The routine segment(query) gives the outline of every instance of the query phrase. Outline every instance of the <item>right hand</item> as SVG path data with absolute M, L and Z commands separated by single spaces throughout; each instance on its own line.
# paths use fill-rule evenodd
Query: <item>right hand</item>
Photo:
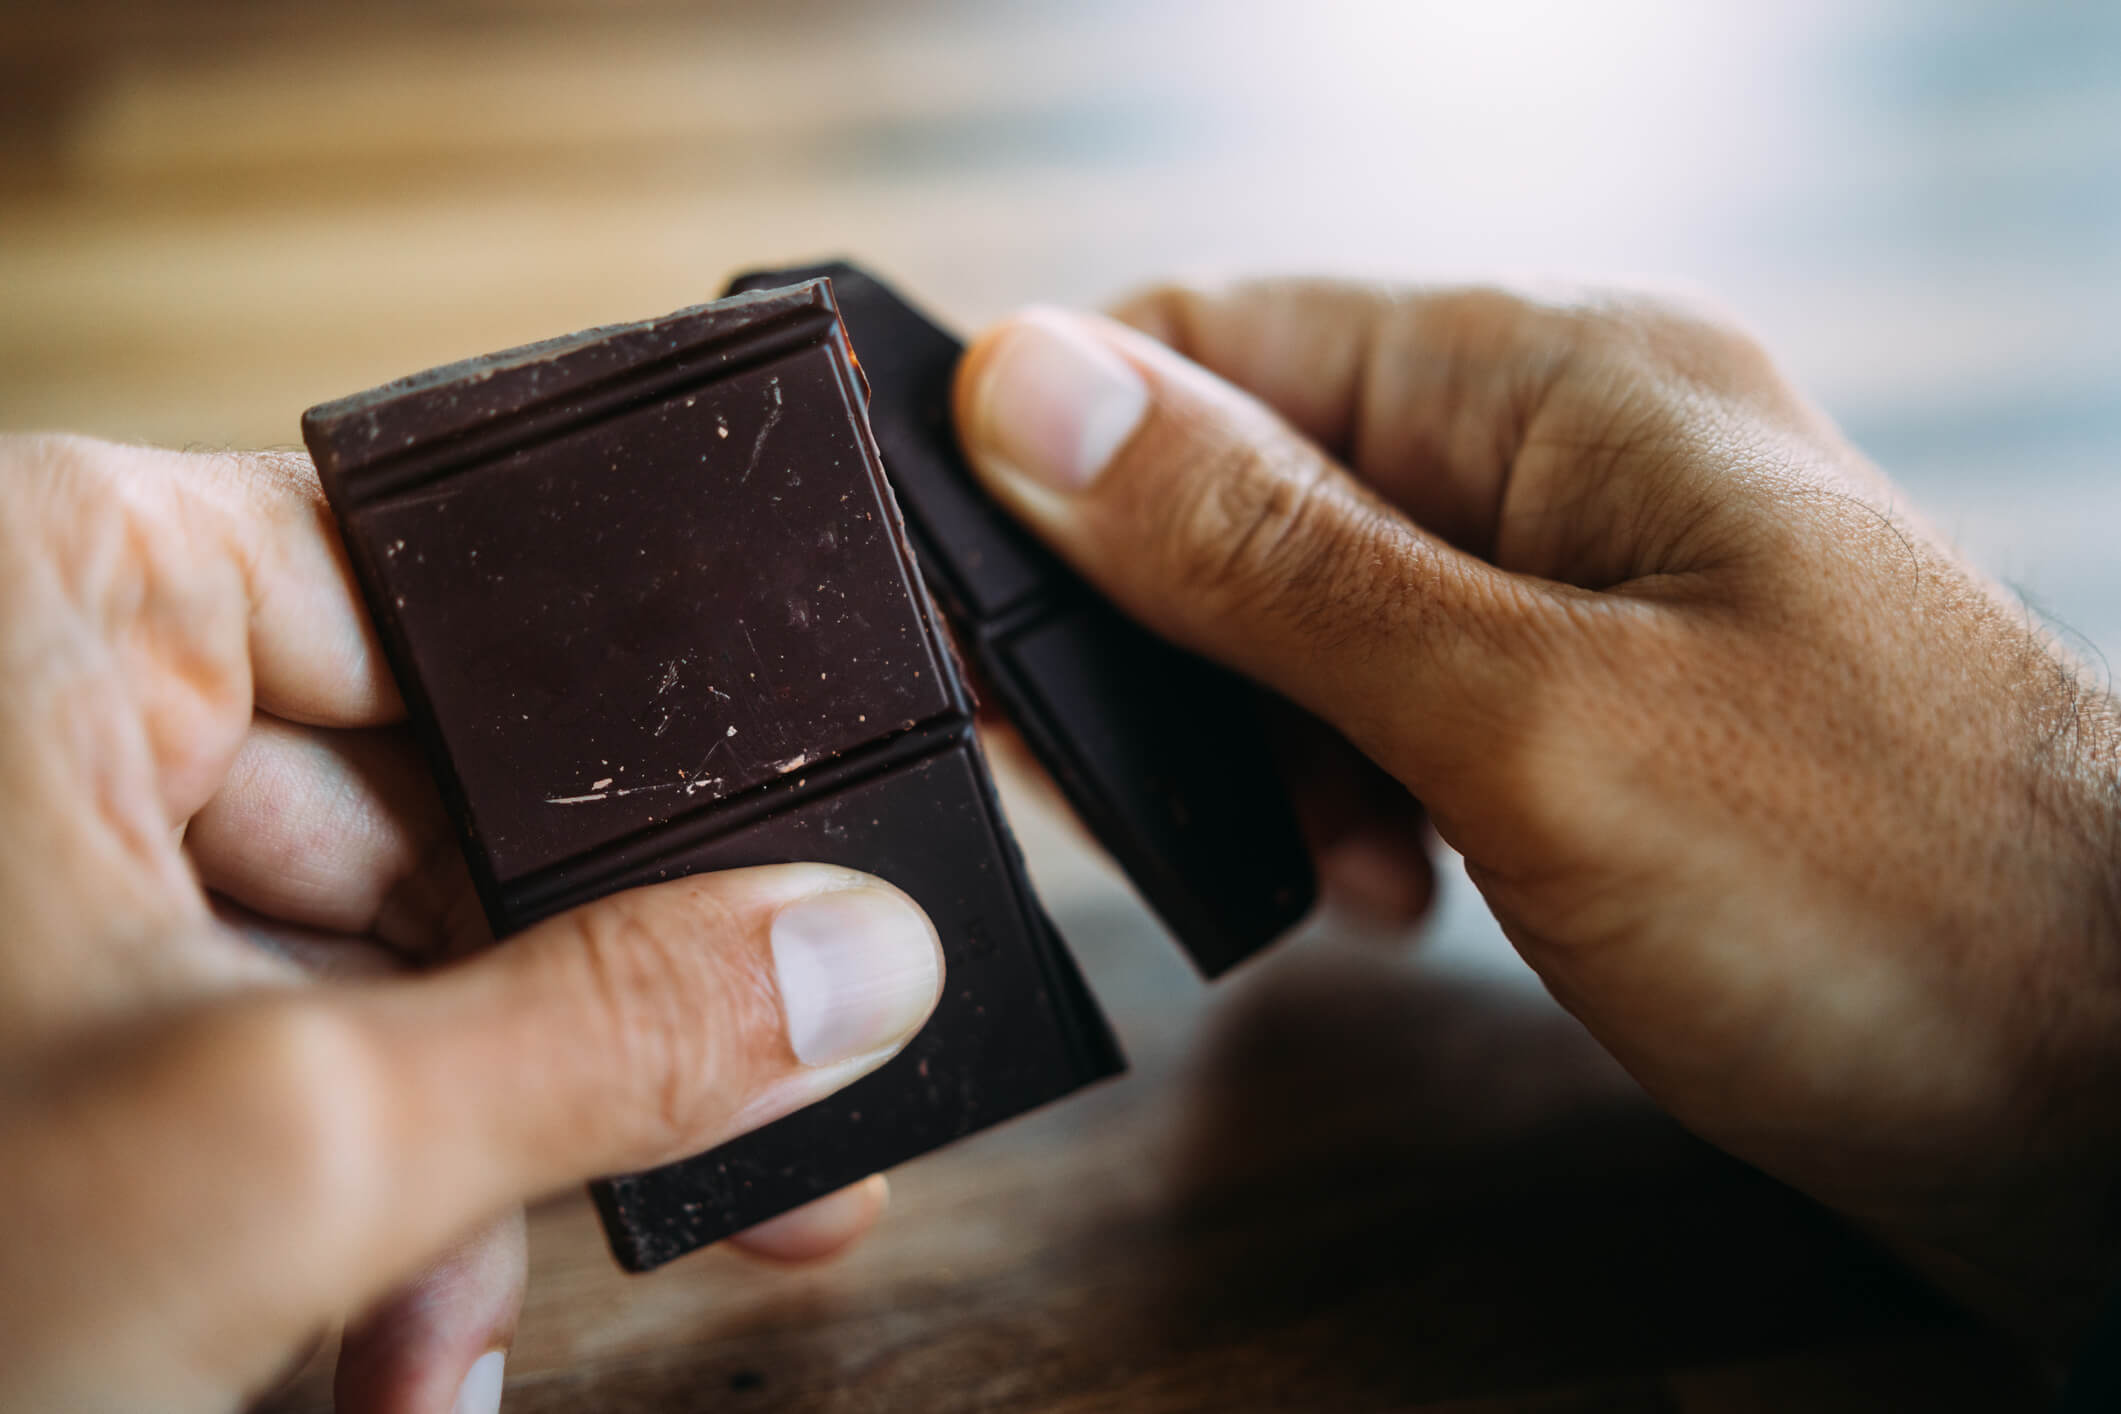
M 2121 715 L 2015 602 L 1961 561 L 1740 333 L 1675 304 L 1630 298 L 1548 303 L 1487 290 L 1405 291 L 1281 282 L 1214 293 L 1168 289 L 1127 304 L 1120 323 L 1047 310 L 1018 316 L 980 339 L 959 371 L 959 428 L 987 486 L 1126 610 L 1166 636 L 1247 673 L 1323 720 L 1429 811 L 1517 947 L 1555 993 L 1667 1108 L 1706 1137 L 1868 1224 L 1969 1292 L 2063 1330 L 2115 1271 L 2121 1244 L 2106 1202 L 2121 1165 L 2121 783 Z

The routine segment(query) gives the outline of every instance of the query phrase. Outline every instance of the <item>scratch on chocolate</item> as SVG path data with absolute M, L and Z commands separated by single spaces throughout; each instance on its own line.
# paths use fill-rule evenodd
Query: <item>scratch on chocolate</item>
M 757 467 L 767 440 L 781 418 L 783 409 L 783 397 L 778 377 L 769 378 L 769 385 L 772 397 L 772 404 L 765 421 L 757 435 L 746 467 L 739 481 L 739 485 L 745 484 Z

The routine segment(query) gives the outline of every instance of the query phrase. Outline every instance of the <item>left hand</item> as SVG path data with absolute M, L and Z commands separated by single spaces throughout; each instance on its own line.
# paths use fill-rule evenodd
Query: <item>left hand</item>
M 790 1042 L 766 942 L 779 917 L 820 893 L 842 912 L 867 900 L 914 930 L 926 925 L 902 897 L 849 872 L 801 866 L 710 876 L 619 896 L 543 926 L 507 948 L 414 981 L 381 976 L 463 958 L 490 940 L 452 831 L 411 741 L 308 462 L 299 456 L 190 455 L 57 438 L 0 441 L 0 1085 L 0 1407 L 229 1409 L 261 1391 L 335 1321 L 349 1319 L 337 1379 L 341 1410 L 409 1414 L 494 1407 L 526 1276 L 521 1201 L 541 1190 L 699 1150 L 854 1078 Z M 875 1178 L 739 1239 L 780 1259 L 824 1255 L 859 1236 L 882 1209 Z M 926 1016 L 911 982 L 890 1027 Z

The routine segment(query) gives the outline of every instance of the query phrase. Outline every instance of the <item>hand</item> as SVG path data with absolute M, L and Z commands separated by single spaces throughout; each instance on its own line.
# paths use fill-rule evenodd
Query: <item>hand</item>
M 934 930 L 909 899 L 871 878 L 812 865 L 735 871 L 633 891 L 553 919 L 491 952 L 454 839 L 407 737 L 384 726 L 400 713 L 307 463 L 298 458 L 193 456 L 56 438 L 0 440 L 0 1204 L 0 1409 L 230 1410 L 264 1387 L 334 1322 L 352 1316 L 339 1366 L 339 1409 L 407 1414 L 494 1409 L 524 1276 L 519 1204 L 538 1193 L 691 1154 L 819 1098 L 876 1066 L 927 1018 L 942 979 Z M 751 1246 L 785 1258 L 828 1252 L 866 1228 L 882 1202 L 877 1180 L 754 1231 Z
M 2117 1270 L 2109 1194 L 2121 1171 L 2121 715 L 2020 607 L 1961 561 L 1743 336 L 1720 320 L 1652 299 L 1538 301 L 1485 290 L 1395 292 L 1323 283 L 1143 296 L 1112 322 L 1045 310 L 1004 323 L 973 346 L 958 375 L 961 434 L 990 489 L 1126 609 L 1163 634 L 1246 672 L 1322 719 L 1426 807 L 1527 962 L 1656 1098 L 1699 1133 L 1860 1220 L 1960 1287 L 2061 1333 Z

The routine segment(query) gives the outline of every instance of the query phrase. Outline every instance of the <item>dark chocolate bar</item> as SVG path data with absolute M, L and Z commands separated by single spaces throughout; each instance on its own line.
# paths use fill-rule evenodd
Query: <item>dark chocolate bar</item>
M 695 1158 L 593 1188 L 619 1262 L 640 1271 L 1109 1075 L 1123 1065 L 1108 1028 L 1029 887 L 973 732 L 971 701 L 913 562 L 864 412 L 865 391 L 828 285 L 815 281 L 453 364 L 309 411 L 303 429 L 417 731 L 462 834 L 474 879 L 497 938 L 621 888 L 709 869 L 813 859 L 869 871 L 905 889 L 934 919 L 946 954 L 946 991 L 932 1019 L 898 1058 L 836 1096 Z
M 1149 634 L 1119 613 L 997 507 L 975 482 L 959 449 L 951 413 L 951 387 L 962 344 L 888 287 L 852 264 L 832 263 L 740 275 L 732 292 L 829 277 L 873 396 L 870 417 L 927 582 L 939 599 L 977 678 L 1019 730 L 1086 824 L 1168 926 L 1205 976 L 1213 977 L 1267 945 L 1310 909 L 1316 888 L 1311 862 L 1256 717 L 1252 690 L 1230 674 Z

